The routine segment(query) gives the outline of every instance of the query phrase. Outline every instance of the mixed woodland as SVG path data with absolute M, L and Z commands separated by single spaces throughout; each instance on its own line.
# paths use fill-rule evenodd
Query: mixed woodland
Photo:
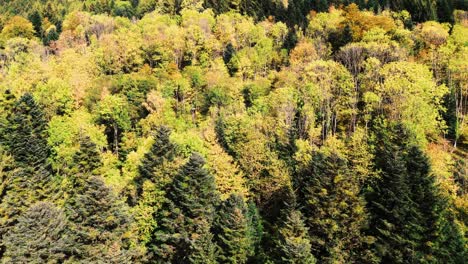
M 463 0 L 335 0 L 130 0 L 0 0 L 0 263 L 288 263 L 292 264 L 391 263 L 468 263 L 468 2 Z

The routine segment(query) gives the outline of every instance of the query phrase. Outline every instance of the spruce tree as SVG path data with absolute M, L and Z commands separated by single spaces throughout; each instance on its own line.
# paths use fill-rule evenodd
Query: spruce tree
M 220 263 L 246 263 L 248 257 L 252 252 L 252 248 L 253 244 L 249 236 L 249 221 L 247 213 L 247 207 L 243 199 L 243 197 L 237 194 L 231 194 L 227 200 L 222 202 L 218 210 L 215 218 L 213 230 L 215 234 L 215 238 L 217 245 L 217 261 Z
M 450 212 L 449 203 L 442 195 L 437 186 L 435 177 L 430 174 L 430 162 L 424 153 L 417 146 L 410 146 L 406 158 L 406 164 L 409 178 L 408 182 L 411 189 L 410 196 L 415 203 L 418 212 L 416 220 L 420 231 L 414 238 L 418 241 L 418 261 L 423 262 L 430 262 L 436 260 L 440 262 L 451 263 L 463 263 L 462 259 L 466 259 L 467 253 L 464 247 L 465 241 Z
M 308 228 L 312 246 L 312 252 L 319 262 L 324 263 L 365 261 L 361 259 L 362 254 L 362 248 L 367 239 L 362 233 L 367 221 L 367 216 L 365 210 L 365 201 L 360 195 L 361 188 L 360 181 L 361 177 L 350 170 L 345 149 L 342 143 L 330 138 L 327 143 L 313 155 L 309 165 L 303 171 L 299 173 L 295 183 L 298 195 L 298 203 L 305 217 L 305 221 Z
M 129 263 L 131 256 L 123 239 L 123 235 L 128 227 L 130 219 L 122 203 L 119 203 L 117 198 L 105 184 L 101 177 L 93 176 L 85 179 L 80 191 L 73 196 L 66 204 L 66 211 L 71 223 L 72 234 L 77 241 L 73 246 L 74 251 L 78 253 L 76 258 L 85 262 L 108 263 Z
M 17 163 L 27 165 L 33 167 L 46 161 L 50 151 L 47 144 L 47 122 L 45 119 L 44 114 L 40 106 L 35 101 L 32 95 L 28 94 L 25 94 L 16 102 L 8 119 L 8 128 L 4 131 L 5 143 L 9 152 L 14 158 Z
M 405 263 L 405 261 L 415 261 L 415 252 L 414 248 L 418 245 L 412 240 L 407 232 L 414 228 L 419 228 L 414 223 L 412 217 L 416 216 L 415 211 L 416 205 L 411 199 L 404 154 L 403 149 L 396 143 L 397 139 L 401 142 L 405 140 L 405 132 L 398 126 L 393 132 L 386 132 L 387 128 L 379 128 L 378 134 L 379 142 L 377 142 L 376 159 L 375 163 L 377 168 L 381 170 L 379 180 L 371 186 L 371 192 L 367 194 L 368 206 L 371 214 L 370 229 L 370 234 L 376 238 L 376 242 L 374 247 L 377 255 L 383 263 Z M 396 134 L 400 137 L 396 139 Z
M 459 263 L 466 255 L 466 250 L 461 245 L 465 243 L 463 238 L 450 215 L 447 201 L 441 194 L 435 182 L 435 178 L 430 173 L 430 164 L 428 159 L 420 149 L 409 142 L 407 132 L 399 125 L 392 125 L 379 127 L 377 132 L 378 138 L 375 162 L 381 172 L 379 181 L 375 182 L 367 196 L 371 217 L 370 234 L 376 238 L 375 251 L 384 263 Z
M 67 220 L 63 212 L 52 204 L 48 202 L 40 202 L 33 205 L 18 218 L 18 222 L 5 237 L 5 245 L 6 247 L 5 260 L 12 263 L 62 263 L 72 255 L 72 246 L 74 242 L 68 232 L 67 224 Z
M 182 168 L 169 187 L 166 196 L 167 199 L 162 209 L 157 215 L 158 226 L 154 233 L 151 245 L 152 251 L 156 260 L 164 262 L 183 263 L 200 263 L 202 256 L 206 257 L 205 263 L 210 263 L 214 261 L 214 254 L 213 254 L 214 245 L 210 231 L 213 221 L 215 209 L 218 199 L 215 187 L 214 177 L 207 172 L 203 167 L 205 162 L 199 154 L 193 154 L 188 161 Z
M 16 101 L 16 97 L 12 94 L 10 90 L 6 90 L 2 96 L 0 98 L 0 145 L 7 146 L 7 141 L 6 143 L 7 138 L 6 136 L 8 131 L 9 125 L 9 118 L 13 113 L 13 109 L 15 105 Z
M 249 201 L 247 205 L 248 232 L 249 240 L 252 243 L 251 248 L 253 254 L 248 258 L 248 263 L 257 263 L 262 262 L 263 255 L 262 248 L 262 241 L 264 237 L 264 233 L 263 220 L 261 216 L 257 207 L 253 201 Z
M 170 140 L 170 129 L 164 126 L 159 127 L 154 135 L 154 142 L 149 152 L 145 156 L 139 169 L 139 175 L 135 179 L 136 196 L 138 200 L 142 194 L 143 190 L 143 185 L 146 180 L 152 181 L 154 183 L 158 182 L 164 185 L 169 179 L 167 173 L 172 169 L 171 164 L 175 157 L 175 145 Z
M 77 164 L 73 168 L 75 173 L 89 174 L 98 175 L 97 169 L 101 167 L 102 165 L 100 154 L 96 145 L 91 140 L 89 137 L 85 136 L 85 137 L 80 138 L 80 147 L 79 151 L 75 154 L 73 158 L 74 164 Z
M 288 210 L 285 210 L 282 223 L 278 230 L 279 236 L 277 246 L 278 251 L 276 253 L 278 254 L 277 263 L 300 264 L 313 264 L 317 262 L 311 252 L 311 244 L 308 233 L 308 229 L 305 225 L 302 215 L 299 211 L 292 209 Z
M 119 202 L 118 198 L 109 187 L 107 187 L 98 171 L 101 163 L 96 145 L 91 142 L 89 138 L 85 137 L 80 141 L 80 149 L 74 156 L 75 167 L 68 170 L 67 181 L 64 192 L 67 193 L 65 203 L 65 212 L 70 221 L 71 234 L 76 241 L 73 246 L 74 258 L 87 262 L 110 263 L 128 263 L 132 256 L 122 236 L 126 232 L 131 220 L 123 203 Z
M 16 224 L 19 216 L 34 203 L 50 198 L 51 194 L 54 193 L 56 183 L 54 178 L 51 174 L 50 169 L 46 162 L 49 153 L 49 149 L 47 145 L 46 130 L 47 123 L 44 118 L 42 110 L 35 102 L 31 95 L 26 94 L 17 100 L 11 108 L 6 107 L 12 111 L 7 114 L 7 126 L 2 130 L 3 134 L 0 138 L 5 149 L 11 156 L 12 160 L 11 169 L 7 172 L 9 181 L 2 184 L 2 192 L 0 204 L 0 241 L 3 235 L 10 232 L 12 227 Z M 0 256 L 3 250 L 0 249 Z
M 130 203 L 136 205 L 131 209 L 135 218 L 139 242 L 145 246 L 151 247 L 152 241 L 152 234 L 159 223 L 155 220 L 155 216 L 167 200 L 165 193 L 168 185 L 177 171 L 178 164 L 174 161 L 175 157 L 175 145 L 170 140 L 170 130 L 163 126 L 158 128 L 154 136 L 154 142 L 149 152 L 145 155 L 139 168 L 139 173 L 134 182 L 135 193 L 131 196 Z

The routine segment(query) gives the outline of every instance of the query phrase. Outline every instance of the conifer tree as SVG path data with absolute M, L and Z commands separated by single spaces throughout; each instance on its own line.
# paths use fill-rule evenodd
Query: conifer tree
M 11 167 L 15 169 L 7 171 L 9 181 L 2 187 L 2 194 L 0 202 L 0 239 L 5 234 L 10 232 L 12 227 L 16 224 L 19 216 L 33 204 L 39 201 L 49 198 L 55 189 L 55 182 L 46 163 L 49 151 L 47 144 L 46 133 L 46 122 L 44 118 L 42 110 L 35 102 L 31 95 L 26 94 L 16 102 L 8 115 L 8 124 L 4 132 L 2 139 L 6 150 L 12 156 Z
M 6 146 L 7 146 L 6 137 L 9 126 L 9 118 L 13 113 L 13 109 L 15 105 L 16 101 L 16 97 L 12 94 L 10 90 L 6 90 L 2 96 L 0 98 L 0 144 Z
M 252 241 L 250 241 L 249 232 L 249 220 L 247 214 L 247 207 L 243 199 L 243 197 L 237 194 L 231 194 L 227 200 L 222 202 L 216 215 L 213 229 L 218 250 L 217 255 L 217 261 L 220 263 L 246 263 L 248 257 L 252 252 Z
M 334 139 L 329 139 L 325 146 L 314 154 L 309 166 L 302 171 L 296 181 L 298 192 L 298 200 L 304 214 L 306 224 L 309 230 L 312 245 L 313 255 L 317 257 L 318 261 L 325 263 L 358 261 L 361 255 L 360 251 L 366 240 L 362 233 L 367 221 L 364 199 L 359 194 L 361 187 L 359 183 L 360 176 L 354 174 L 349 168 L 346 152 L 341 142 Z
M 155 259 L 178 263 L 199 263 L 201 257 L 206 256 L 205 263 L 209 263 L 214 262 L 214 245 L 210 231 L 213 221 L 215 209 L 218 199 L 215 187 L 214 177 L 207 172 L 203 167 L 205 162 L 199 154 L 193 154 L 188 161 L 182 168 L 169 187 L 166 196 L 167 200 L 163 206 L 163 208 L 157 215 L 157 221 L 159 224 L 154 233 L 154 237 L 151 246 L 152 250 L 155 255 Z
M 376 237 L 375 251 L 384 263 L 428 263 L 432 262 L 457 263 L 466 256 L 466 249 L 460 246 L 465 243 L 458 229 L 449 215 L 447 201 L 441 195 L 435 182 L 435 178 L 430 173 L 430 164 L 428 159 L 425 155 L 417 146 L 413 146 L 408 141 L 407 133 L 400 125 L 392 125 L 380 127 L 377 133 L 380 140 L 377 145 L 376 164 L 381 171 L 380 180 L 373 185 L 368 197 L 370 211 L 372 215 L 370 229 L 371 234 Z M 447 237 L 451 237 L 451 242 L 447 243 Z
M 418 248 L 418 261 L 427 262 L 436 259 L 441 262 L 452 263 L 463 263 L 462 259 L 466 259 L 467 251 L 463 246 L 465 243 L 463 236 L 450 215 L 449 206 L 447 199 L 443 197 L 436 184 L 434 175 L 430 175 L 430 162 L 424 153 L 416 146 L 410 147 L 406 156 L 406 164 L 409 178 L 408 182 L 411 189 L 410 196 L 415 203 L 418 212 L 416 220 L 419 227 L 420 233 L 414 236 L 420 246 Z
M 313 264 L 317 262 L 311 252 L 311 244 L 308 233 L 308 229 L 303 220 L 302 215 L 299 211 L 292 209 L 288 209 L 284 214 L 285 220 L 284 218 L 278 230 L 279 236 L 277 248 L 279 252 L 275 252 L 278 254 L 277 263 L 302 264 Z
M 6 245 L 5 261 L 13 263 L 62 263 L 72 255 L 72 244 L 74 243 L 67 229 L 67 220 L 63 212 L 52 204 L 48 202 L 40 202 L 33 205 L 18 218 L 18 222 L 5 237 L 5 247 Z
M 96 175 L 98 174 L 97 169 L 103 165 L 100 158 L 100 154 L 97 148 L 96 144 L 93 143 L 90 138 L 86 136 L 80 139 L 80 148 L 78 152 L 74 154 L 73 160 L 76 165 L 74 168 L 76 173 L 91 174 Z
M 111 189 L 106 186 L 101 176 L 98 175 L 98 169 L 101 165 L 99 154 L 95 145 L 87 138 L 83 138 L 80 143 L 80 150 L 75 154 L 74 159 L 76 167 L 69 170 L 69 173 L 75 173 L 68 176 L 70 184 L 65 186 L 67 194 L 65 202 L 65 211 L 70 221 L 71 234 L 76 241 L 73 246 L 73 249 L 76 253 L 75 258 L 81 261 L 92 262 L 115 263 L 128 263 L 131 257 L 131 254 L 122 237 L 128 227 L 131 220 L 124 205 L 118 199 Z
M 264 233 L 263 220 L 261 216 L 257 207 L 253 201 L 249 201 L 247 206 L 248 232 L 249 240 L 252 244 L 251 243 L 252 252 L 253 254 L 248 258 L 248 263 L 255 263 L 262 262 L 262 254 L 263 254 L 261 246 L 262 241 L 264 237 Z
M 382 140 L 377 144 L 378 148 L 375 155 L 377 168 L 381 169 L 380 178 L 378 182 L 372 186 L 372 191 L 367 197 L 369 210 L 371 214 L 370 229 L 370 234 L 376 238 L 375 249 L 376 253 L 384 263 L 403 263 L 407 260 L 416 262 L 414 248 L 418 245 L 405 233 L 418 226 L 413 226 L 414 221 L 410 217 L 416 215 L 412 212 L 417 206 L 410 197 L 410 190 L 405 163 L 403 150 L 397 144 L 396 134 L 400 137 L 398 141 L 404 141 L 405 135 L 404 131 L 399 128 L 394 128 L 393 133 L 387 133 L 384 129 L 380 129 L 378 136 Z M 396 129 L 399 133 L 394 133 Z
M 122 237 L 128 226 L 130 220 L 123 204 L 119 203 L 116 196 L 112 192 L 105 184 L 101 178 L 97 176 L 93 176 L 86 178 L 80 192 L 75 194 L 75 197 L 65 205 L 68 217 L 71 221 L 71 225 L 72 233 L 77 242 L 73 246 L 74 251 L 78 252 L 77 259 L 87 262 L 108 263 L 129 263 L 131 255 L 127 248 Z
M 151 245 L 151 237 L 154 230 L 159 223 L 155 220 L 155 216 L 167 200 L 165 195 L 167 187 L 177 170 L 176 169 L 178 163 L 174 162 L 175 156 L 175 146 L 170 140 L 170 130 L 166 127 L 160 126 L 154 135 L 154 142 L 149 152 L 145 155 L 139 168 L 139 174 L 134 181 L 134 187 L 136 193 L 131 201 L 135 205 L 132 209 L 136 222 L 136 227 L 139 241 L 144 245 Z
M 45 162 L 49 154 L 49 149 L 47 145 L 47 123 L 45 119 L 44 114 L 41 108 L 30 94 L 25 94 L 16 102 L 12 110 L 12 113 L 8 119 L 9 122 L 8 127 L 5 132 L 5 144 L 8 148 L 7 149 L 14 158 L 17 163 L 32 166 Z
M 164 174 L 175 168 L 170 167 L 175 157 L 175 145 L 169 140 L 170 134 L 170 129 L 164 126 L 159 127 L 154 135 L 154 142 L 151 148 L 150 152 L 147 153 L 142 161 L 142 164 L 139 168 L 139 176 L 136 177 L 135 182 L 137 194 L 138 198 L 142 192 L 143 184 L 146 180 L 150 180 L 154 183 L 159 182 L 163 184 L 168 182 L 168 175 L 164 175 Z

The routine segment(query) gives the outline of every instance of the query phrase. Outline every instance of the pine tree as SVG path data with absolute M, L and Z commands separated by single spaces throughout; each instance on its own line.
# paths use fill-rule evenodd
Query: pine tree
M 461 264 L 465 263 L 468 256 L 468 251 L 466 247 L 467 243 L 467 240 L 457 223 L 456 223 L 453 215 L 447 207 L 441 215 L 441 219 L 439 224 L 437 240 L 434 244 L 434 256 L 435 260 L 439 260 L 441 262 L 453 264 Z
M 52 204 L 48 202 L 40 202 L 33 205 L 18 218 L 18 222 L 5 237 L 5 243 L 6 247 L 5 260 L 12 263 L 63 263 L 71 254 L 72 246 L 73 242 L 67 230 L 67 220 L 63 212 Z
M 360 195 L 360 176 L 353 173 L 349 168 L 346 152 L 341 142 L 330 138 L 327 143 L 318 151 L 313 156 L 309 166 L 300 172 L 295 184 L 298 191 L 298 202 L 305 217 L 305 222 L 308 227 L 312 245 L 312 253 L 319 261 L 324 263 L 361 261 L 362 248 L 367 239 L 362 233 L 367 221 L 364 199 Z
M 221 204 L 216 215 L 213 228 L 218 249 L 217 256 L 217 261 L 220 263 L 246 263 L 248 257 L 252 252 L 252 241 L 250 241 L 249 232 L 249 220 L 247 214 L 247 208 L 242 196 L 235 194 L 231 194 L 229 198 Z
M 159 127 L 154 135 L 154 142 L 150 151 L 145 156 L 139 169 L 139 176 L 136 176 L 135 183 L 137 194 L 137 199 L 142 193 L 143 184 L 147 179 L 154 183 L 159 182 L 163 184 L 167 183 L 168 179 L 167 171 L 168 172 L 172 170 L 171 164 L 175 157 L 175 145 L 170 140 L 170 129 L 164 126 Z
M 298 210 L 290 209 L 285 211 L 284 214 L 285 215 L 281 225 L 278 229 L 279 236 L 277 248 L 279 250 L 276 252 L 279 256 L 277 260 L 278 263 L 301 264 L 313 264 L 317 262 L 311 252 L 311 243 L 309 239 L 308 230 L 303 220 L 302 215 Z
M 372 217 L 370 228 L 371 234 L 376 237 L 375 251 L 384 263 L 457 263 L 466 256 L 466 250 L 461 246 L 465 241 L 450 216 L 448 203 L 442 196 L 435 183 L 435 179 L 430 173 L 430 164 L 428 159 L 418 147 L 410 144 L 405 130 L 399 125 L 380 126 L 377 133 L 379 140 L 377 145 L 376 164 L 381 171 L 380 180 L 372 185 L 372 191 L 368 194 L 369 207 Z M 448 237 L 451 237 L 451 242 L 447 243 Z
M 204 219 L 200 219 L 198 223 L 195 231 L 190 238 L 191 242 L 189 245 L 190 247 L 187 255 L 182 257 L 181 261 L 187 259 L 190 263 L 199 264 L 213 264 L 217 263 L 215 258 L 215 251 L 216 247 L 213 241 L 213 234 L 209 231 L 211 231 L 211 223 L 210 223 Z
M 462 263 L 462 259 L 467 256 L 466 248 L 463 247 L 465 241 L 459 229 L 450 215 L 448 200 L 442 196 L 436 184 L 434 176 L 430 175 L 430 164 L 428 159 L 422 151 L 416 146 L 410 147 L 406 156 L 406 163 L 411 191 L 411 198 L 417 206 L 418 214 L 416 220 L 421 232 L 413 238 L 418 241 L 418 258 L 420 262 L 430 262 L 434 260 L 447 263 Z
M 399 141 L 404 141 L 405 135 L 404 131 L 397 127 L 392 133 L 384 131 L 388 128 L 379 129 L 378 136 L 381 140 L 377 143 L 376 158 L 375 164 L 381 171 L 379 181 L 372 186 L 371 191 L 367 196 L 368 206 L 371 214 L 370 229 L 370 234 L 376 238 L 375 249 L 376 253 L 384 263 L 403 263 L 406 261 L 415 261 L 415 253 L 414 249 L 417 245 L 410 238 L 406 233 L 414 227 L 411 217 L 415 215 L 413 212 L 417 205 L 410 198 L 410 186 L 409 186 L 403 151 L 396 143 L 396 135 L 400 136 Z
M 16 97 L 12 94 L 10 90 L 6 90 L 2 96 L 0 98 L 0 145 L 7 146 L 6 137 L 9 126 L 9 118 L 13 113 L 13 109 L 15 105 L 16 101 Z
M 207 263 L 214 262 L 214 256 L 212 253 L 214 248 L 214 244 L 211 238 L 210 230 L 213 222 L 215 207 L 218 201 L 215 188 L 214 177 L 207 172 L 203 167 L 205 162 L 199 154 L 193 154 L 188 161 L 182 168 L 169 187 L 166 196 L 167 200 L 163 206 L 163 208 L 157 215 L 157 221 L 159 224 L 154 233 L 151 247 L 156 259 L 162 261 L 180 263 L 198 263 L 202 255 L 208 258 L 204 260 Z
M 217 198 L 215 188 L 214 177 L 208 173 L 206 169 L 203 167 L 205 163 L 204 159 L 198 154 L 193 154 L 186 165 L 182 167 L 181 171 L 174 180 L 170 189 L 169 196 L 170 200 L 174 202 L 177 207 L 181 209 L 187 218 L 194 219 L 202 217 L 208 219 L 213 219 L 214 213 L 214 206 L 217 202 Z
M 7 125 L 3 132 L 1 139 L 6 151 L 11 154 L 12 160 L 11 166 L 13 169 L 7 172 L 9 180 L 2 188 L 2 196 L 0 202 L 0 240 L 7 232 L 8 234 L 17 222 L 19 216 L 33 204 L 48 198 L 54 193 L 56 183 L 50 172 L 50 168 L 46 163 L 49 151 L 47 144 L 46 131 L 47 122 L 45 120 L 42 110 L 35 102 L 31 95 L 26 94 L 17 100 L 11 109 L 11 113 L 7 113 Z
M 47 144 L 47 123 L 45 119 L 44 114 L 41 108 L 30 94 L 25 94 L 16 102 L 8 119 L 9 123 L 4 136 L 5 144 L 9 152 L 14 158 L 17 163 L 33 166 L 44 163 L 48 156 L 50 151 Z
M 96 145 L 91 140 L 89 137 L 80 138 L 80 148 L 78 152 L 74 154 L 73 160 L 76 165 L 73 169 L 76 169 L 72 172 L 78 173 L 98 175 L 97 169 L 101 167 L 102 163 L 100 158 L 100 154 Z
M 87 137 L 80 140 L 80 149 L 75 155 L 73 159 L 76 165 L 75 167 L 68 170 L 67 180 L 69 184 L 64 186 L 66 195 L 65 205 L 65 212 L 70 221 L 71 234 L 76 241 L 72 247 L 75 253 L 74 257 L 80 261 L 110 263 L 128 263 L 132 255 L 122 237 L 129 226 L 131 220 L 125 207 L 118 199 L 110 188 L 106 186 L 101 176 L 99 176 L 98 170 L 101 164 L 99 153 L 95 145 Z
M 174 161 L 175 157 L 175 145 L 170 142 L 170 130 L 163 126 L 158 128 L 154 136 L 154 142 L 149 152 L 145 155 L 139 168 L 139 175 L 135 178 L 134 183 L 136 193 L 131 201 L 135 205 L 132 210 L 134 216 L 136 221 L 136 230 L 140 243 L 150 246 L 152 242 L 152 234 L 159 223 L 155 220 L 155 216 L 167 200 L 165 196 L 168 183 L 170 182 L 177 171 L 176 168 L 179 165 Z
M 264 236 L 264 232 L 263 221 L 260 215 L 259 211 L 257 207 L 253 201 L 249 201 L 247 206 L 248 232 L 249 241 L 252 243 L 251 248 L 253 254 L 249 258 L 248 263 L 257 263 L 262 262 L 262 257 L 261 250 L 262 252 L 261 243 Z
M 123 241 L 122 236 L 128 227 L 130 220 L 123 204 L 119 203 L 116 196 L 112 192 L 105 184 L 101 178 L 97 176 L 93 176 L 85 179 L 80 191 L 70 198 L 65 205 L 66 211 L 71 223 L 72 234 L 77 241 L 74 245 L 74 251 L 78 252 L 76 258 L 86 262 L 109 263 L 129 263 L 131 255 Z
M 36 10 L 30 14 L 28 18 L 30 20 L 34 27 L 34 31 L 35 31 L 37 37 L 41 37 L 42 33 L 42 17 L 40 13 Z

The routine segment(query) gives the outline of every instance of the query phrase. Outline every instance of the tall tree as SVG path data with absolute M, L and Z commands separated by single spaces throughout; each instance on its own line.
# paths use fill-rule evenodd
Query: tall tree
M 31 94 L 25 94 L 16 102 L 8 119 L 8 126 L 4 133 L 5 141 L 4 143 L 7 147 L 7 149 L 17 162 L 21 164 L 32 166 L 45 162 L 49 154 L 49 149 L 47 143 L 47 125 L 42 108 L 37 104 Z
M 183 166 L 178 174 L 170 185 L 166 194 L 167 200 L 162 209 L 157 215 L 157 221 L 159 225 L 154 232 L 152 244 L 152 249 L 156 259 L 170 261 L 177 263 L 201 263 L 201 259 L 206 258 L 203 263 L 214 263 L 214 245 L 210 231 L 214 219 L 215 207 L 218 201 L 217 193 L 215 188 L 214 177 L 208 173 L 204 167 L 205 161 L 199 154 L 193 154 L 187 163 Z
M 364 261 L 361 259 L 363 246 L 368 239 L 362 233 L 367 221 L 364 201 L 360 194 L 361 189 L 360 176 L 351 171 L 344 145 L 337 139 L 331 138 L 313 155 L 309 165 L 301 172 L 296 180 L 296 187 L 298 191 L 298 201 L 303 211 L 311 239 L 313 253 L 321 263 Z
M 417 227 L 412 225 L 414 222 L 410 221 L 415 212 L 413 211 L 417 206 L 410 197 L 410 191 L 404 157 L 403 149 L 397 143 L 401 145 L 406 133 L 399 127 L 394 129 L 393 133 L 384 131 L 388 128 L 379 130 L 378 136 L 382 140 L 377 144 L 376 157 L 375 161 L 377 168 L 382 170 L 378 183 L 374 184 L 369 195 L 366 196 L 369 203 L 368 207 L 371 214 L 370 229 L 370 234 L 376 237 L 375 250 L 377 254 L 383 262 L 390 263 L 403 263 L 407 260 L 411 261 L 415 261 L 415 251 L 413 250 L 416 245 L 406 233 Z M 398 141 L 397 134 L 401 141 Z
M 305 225 L 302 214 L 298 211 L 293 209 L 285 210 L 284 217 L 280 227 L 278 229 L 279 236 L 277 248 L 278 259 L 276 260 L 278 263 L 299 264 L 313 264 L 317 262 L 311 251 L 311 244 L 308 233 L 308 229 Z
M 170 140 L 170 130 L 163 126 L 158 128 L 153 137 L 154 142 L 149 152 L 145 155 L 139 168 L 139 173 L 134 180 L 134 193 L 131 198 L 130 202 L 135 205 L 132 210 L 134 216 L 135 216 L 138 239 L 143 245 L 151 244 L 152 234 L 158 223 L 155 219 L 155 214 L 157 214 L 166 200 L 166 193 L 167 185 L 170 183 L 177 172 L 178 163 L 175 162 L 175 146 Z
M 170 168 L 171 163 L 175 157 L 175 145 L 170 140 L 170 129 L 164 126 L 160 126 L 157 130 L 153 137 L 154 142 L 149 152 L 145 156 L 139 169 L 139 176 L 135 177 L 136 193 L 137 199 L 142 193 L 143 183 L 147 180 L 154 182 L 159 182 L 163 183 L 168 181 L 168 175 L 165 175 L 168 171 L 175 168 Z
M 216 258 L 219 263 L 246 263 L 248 256 L 253 253 L 252 248 L 253 243 L 250 241 L 249 230 L 249 221 L 247 213 L 247 207 L 243 199 L 243 197 L 237 194 L 231 194 L 228 199 L 222 202 L 215 217 L 213 230 L 214 232 L 218 250 Z
M 18 223 L 18 217 L 34 203 L 50 197 L 54 190 L 55 182 L 46 163 L 49 151 L 47 144 L 46 131 L 46 122 L 41 108 L 35 102 L 31 95 L 26 94 L 16 101 L 8 116 L 8 121 L 2 137 L 2 144 L 11 156 L 11 170 L 5 171 L 8 181 L 2 183 L 2 193 L 0 203 L 0 239 L 5 234 L 10 232 L 12 227 Z M 0 256 L 2 251 L 0 248 Z
M 16 263 L 62 263 L 72 255 L 72 245 L 74 242 L 67 229 L 67 220 L 62 210 L 57 208 L 52 204 L 48 202 L 40 202 L 33 205 L 18 218 L 18 222 L 5 237 L 6 252 L 4 258 L 7 262 Z
M 378 139 L 375 160 L 377 167 L 381 172 L 379 180 L 374 182 L 371 191 L 367 196 L 371 217 L 370 234 L 376 237 L 375 251 L 382 261 L 388 263 L 428 263 L 433 262 L 456 263 L 466 255 L 466 249 L 462 249 L 463 240 L 452 220 L 447 213 L 448 205 L 435 184 L 435 179 L 430 173 L 430 164 L 427 157 L 417 146 L 413 146 L 408 140 L 409 136 L 400 124 L 391 124 L 386 126 L 379 125 L 377 135 Z M 452 243 L 446 243 L 449 236 L 453 238 Z
M 70 221 L 70 226 L 71 234 L 76 241 L 73 245 L 74 257 L 80 261 L 91 262 L 120 263 L 128 263 L 132 256 L 124 239 L 124 234 L 127 230 L 131 221 L 126 208 L 110 188 L 106 186 L 102 177 L 98 175 L 98 169 L 101 164 L 96 147 L 88 138 L 82 140 L 80 149 L 75 155 L 74 160 L 76 163 L 76 167 L 69 170 L 70 175 L 67 175 L 69 184 L 64 185 L 66 195 L 65 204 L 65 212 Z

